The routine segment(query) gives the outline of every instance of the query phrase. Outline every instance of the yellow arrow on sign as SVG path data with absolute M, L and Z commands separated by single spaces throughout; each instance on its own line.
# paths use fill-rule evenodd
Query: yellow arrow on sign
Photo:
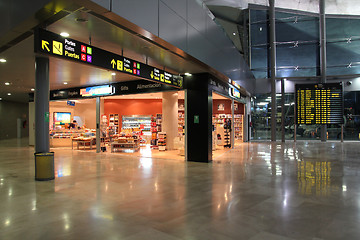
M 115 68 L 116 62 L 113 58 L 111 62 L 112 68 Z
M 153 72 L 152 70 L 150 75 L 153 80 L 154 77 Z
M 47 51 L 50 52 L 50 49 L 48 47 L 49 42 L 44 40 L 42 40 L 42 49 L 44 50 L 45 47 Z

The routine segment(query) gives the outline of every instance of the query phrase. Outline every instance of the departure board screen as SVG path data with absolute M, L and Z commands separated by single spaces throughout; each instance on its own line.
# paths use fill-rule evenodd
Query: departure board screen
M 343 98 L 343 88 L 342 83 L 324 83 L 320 84 L 296 84 L 295 88 L 296 90 L 295 102 L 296 110 L 296 120 L 297 124 L 343 124 L 343 115 L 344 111 Z

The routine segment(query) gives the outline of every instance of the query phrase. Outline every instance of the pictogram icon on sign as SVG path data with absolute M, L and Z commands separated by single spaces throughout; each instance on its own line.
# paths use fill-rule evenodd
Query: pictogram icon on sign
M 63 55 L 63 43 L 57 41 L 53 41 L 53 52 L 54 54 Z

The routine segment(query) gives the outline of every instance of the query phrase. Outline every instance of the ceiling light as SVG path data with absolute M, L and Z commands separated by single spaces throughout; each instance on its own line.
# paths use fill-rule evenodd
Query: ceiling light
M 234 37 L 236 34 L 234 31 L 233 33 Z
M 5 63 L 7 60 L 3 58 L 2 59 L 1 57 L 0 62 Z
M 5 82 L 5 85 L 9 86 L 10 84 L 10 82 Z
M 35 89 L 33 88 L 31 88 L 31 91 L 35 91 Z
M 10 94 L 12 93 L 7 93 L 8 96 L 12 95 Z
M 186 76 L 191 76 L 193 75 L 189 73 L 185 73 Z
M 3 98 L 0 98 L 0 102 L 2 99 Z
M 115 73 L 111 73 L 111 75 L 115 76 L 117 74 Z
M 60 35 L 63 37 L 69 37 L 69 33 L 65 32 L 61 32 Z
M 66 85 L 69 83 L 65 82 L 62 84 Z

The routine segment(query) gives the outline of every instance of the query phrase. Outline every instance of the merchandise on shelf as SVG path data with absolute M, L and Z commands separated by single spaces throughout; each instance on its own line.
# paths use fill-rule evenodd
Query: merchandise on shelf
M 130 116 L 122 116 L 122 131 L 126 131 L 127 130 L 131 131 L 135 130 L 138 131 L 142 131 L 144 135 L 149 135 L 151 134 L 150 129 L 151 131 L 151 116 L 149 115 L 134 115 Z
M 157 144 L 160 151 L 165 151 L 166 149 L 166 133 L 164 132 L 158 132 L 158 136 L 157 137 L 158 139 Z
M 184 111 L 178 111 L 178 134 L 180 138 L 181 136 L 185 135 L 185 128 L 184 130 L 185 124 L 185 118 Z

